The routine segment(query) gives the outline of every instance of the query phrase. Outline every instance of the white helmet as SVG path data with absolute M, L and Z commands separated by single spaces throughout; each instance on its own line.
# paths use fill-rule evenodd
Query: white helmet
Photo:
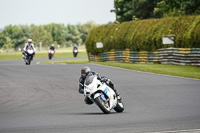
M 54 44 L 51 45 L 54 46 Z
M 32 39 L 28 39 L 28 42 L 32 42 Z

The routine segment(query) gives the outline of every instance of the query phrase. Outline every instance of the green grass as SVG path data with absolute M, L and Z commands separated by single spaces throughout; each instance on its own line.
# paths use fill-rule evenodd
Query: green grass
M 56 61 L 52 61 L 40 62 L 43 64 L 64 64 L 62 63 L 67 64 L 85 64 L 89 63 L 88 59 L 76 59 L 72 60 L 62 60 Z
M 133 64 L 125 63 L 107 62 L 92 62 L 95 64 L 105 65 L 110 66 L 122 68 L 139 71 L 141 71 L 153 73 L 169 75 L 176 76 L 191 78 L 193 78 L 200 79 L 200 67 L 188 66 L 168 65 L 170 64 Z M 77 59 L 73 60 L 68 60 L 58 61 L 54 61 L 42 62 L 45 63 L 59 63 L 76 64 L 85 64 L 89 63 L 88 60 L 89 59 Z
M 56 49 L 56 52 L 53 58 L 60 58 L 73 57 L 73 52 L 72 54 L 73 47 L 66 47 L 68 48 L 64 48 Z M 12 50 L 8 50 L 11 52 L 5 53 L 0 53 L 0 60 L 13 60 L 22 59 L 22 53 L 20 52 L 15 52 Z M 48 58 L 48 50 L 44 50 L 42 51 L 38 51 L 35 53 L 35 57 L 33 58 Z M 77 48 L 79 48 L 79 52 L 77 57 L 82 57 L 87 56 L 86 49 L 85 50 L 85 45 L 82 45 Z
M 12 53 L 0 54 L 0 60 L 11 60 L 22 59 L 22 55 L 21 52 L 16 52 L 18 53 Z M 73 53 L 71 52 L 56 52 L 53 58 L 73 57 Z M 35 58 L 48 58 L 48 54 L 47 52 L 45 53 L 37 53 L 37 51 L 34 57 Z M 87 53 L 85 52 L 79 52 L 77 57 L 82 57 L 87 56 Z
M 64 48 L 56 49 L 56 52 L 53 58 L 60 58 L 73 57 L 72 49 L 74 48 L 71 47 L 67 47 L 69 48 Z M 4 53 L 0 53 L 0 60 L 11 60 L 22 59 L 22 54 L 21 52 L 17 52 L 11 51 L 13 52 Z M 42 50 L 44 51 L 37 51 L 34 58 L 48 58 L 48 51 L 46 50 Z M 77 57 L 82 57 L 87 56 L 86 50 L 84 45 L 80 46 L 79 47 L 79 52 Z
M 22 59 L 22 54 L 20 53 L 5 53 L 7 54 L 3 53 L 3 55 L 1 52 L 0 56 L 0 60 L 11 60 Z
M 177 76 L 192 78 L 200 79 L 200 67 L 188 66 L 168 65 L 170 64 L 163 65 L 165 64 L 133 64 L 125 63 L 107 62 L 97 62 L 96 64 L 111 66 L 123 68 L 133 70 L 148 72 L 152 73 L 163 74 Z
M 65 57 L 63 58 L 68 57 L 73 57 L 73 53 L 71 52 L 57 52 L 55 53 L 53 58 L 62 58 Z M 36 53 L 35 57 L 33 58 L 48 58 L 48 53 L 47 52 L 45 53 Z M 87 53 L 85 52 L 79 52 L 77 57 L 82 57 L 87 56 Z

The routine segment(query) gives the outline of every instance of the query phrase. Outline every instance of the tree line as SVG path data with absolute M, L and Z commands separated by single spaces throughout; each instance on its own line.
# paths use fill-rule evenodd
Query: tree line
M 121 22 L 134 20 L 139 19 L 159 18 L 166 17 L 182 16 L 187 15 L 199 15 L 200 13 L 200 0 L 114 0 L 114 9 L 110 11 L 113 12 L 116 14 L 116 22 Z
M 47 47 L 54 43 L 55 46 L 59 45 L 62 47 L 70 46 L 74 44 L 84 44 L 87 36 L 91 30 L 93 28 L 98 26 L 98 25 L 91 21 L 88 22 L 84 24 L 71 25 L 69 23 L 68 25 L 51 23 L 52 24 L 40 25 L 11 25 L 5 26 L 5 28 L 1 31 L 0 32 L 0 48 L 3 49 L 15 48 L 15 49 L 23 47 L 27 40 L 29 38 L 33 39 L 33 43 L 38 47 L 42 41 L 42 47 Z

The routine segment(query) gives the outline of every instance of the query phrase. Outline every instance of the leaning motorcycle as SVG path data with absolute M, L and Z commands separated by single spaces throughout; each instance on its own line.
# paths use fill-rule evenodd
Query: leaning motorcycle
M 51 60 L 55 52 L 54 50 L 50 49 L 49 48 L 48 53 L 49 60 Z
M 109 114 L 113 108 L 116 112 L 123 112 L 124 110 L 124 106 L 120 97 L 116 95 L 112 88 L 111 88 L 105 83 L 102 82 L 97 79 L 97 76 L 93 75 L 86 78 L 84 85 L 84 97 L 88 97 L 93 103 L 97 103 L 96 104 L 105 114 Z
M 29 49 L 25 52 L 24 53 L 24 60 L 26 65 L 30 65 L 31 64 L 31 60 L 32 60 L 34 54 L 34 50 L 33 49 Z

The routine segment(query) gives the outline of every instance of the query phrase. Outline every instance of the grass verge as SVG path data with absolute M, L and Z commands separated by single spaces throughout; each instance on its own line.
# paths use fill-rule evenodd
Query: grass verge
M 14 53 L 1 53 L 0 56 L 0 60 L 11 60 L 22 59 L 22 56 L 21 52 L 18 52 Z M 73 57 L 73 53 L 71 52 L 56 52 L 53 58 L 62 58 L 69 57 Z M 36 52 L 35 56 L 33 57 L 36 58 L 48 58 L 48 53 L 46 52 Z M 79 52 L 77 57 L 80 57 L 87 56 L 87 53 L 85 52 Z
M 188 66 L 171 65 L 167 64 L 133 64 L 125 63 L 107 62 L 92 62 L 95 64 L 105 65 L 110 66 L 122 68 L 139 71 L 149 72 L 151 73 L 162 74 L 176 76 L 191 78 L 200 79 L 200 67 Z M 76 64 L 85 64 L 89 63 L 88 59 L 76 59 L 74 60 L 68 60 L 58 61 L 54 61 L 42 62 L 45 63 L 59 63 Z
M 123 68 L 132 70 L 148 72 L 152 73 L 163 74 L 177 76 L 200 79 L 200 67 L 188 66 L 171 65 L 167 64 L 133 64 L 125 63 L 107 62 L 96 62 L 95 64 L 105 65 L 110 66 Z
M 73 47 L 67 47 L 69 48 L 64 48 L 56 49 L 56 52 L 53 58 L 60 58 L 73 57 L 73 52 L 72 54 Z M 11 50 L 10 52 L 6 53 L 0 53 L 0 60 L 11 60 L 22 59 L 22 52 L 15 52 Z M 36 51 L 36 53 L 34 57 L 35 58 L 48 58 L 48 50 L 44 50 L 42 51 Z M 85 45 L 81 45 L 80 47 L 79 45 L 79 52 L 77 57 L 83 57 L 87 56 L 86 49 L 85 50 Z
M 89 63 L 88 59 L 75 59 L 71 60 L 63 60 L 55 61 L 51 61 L 41 62 L 41 64 L 64 64 L 62 63 L 67 64 L 85 64 Z

